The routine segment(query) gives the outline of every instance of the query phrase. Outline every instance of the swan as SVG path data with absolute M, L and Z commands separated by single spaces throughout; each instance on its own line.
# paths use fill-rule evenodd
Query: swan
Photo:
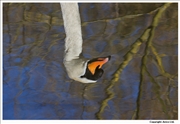
M 81 23 L 78 5 L 77 3 L 60 3 L 63 18 L 65 33 L 66 33 L 65 44 L 65 49 L 64 62 L 63 62 L 67 72 L 68 76 L 72 79 L 76 81 L 78 81 L 82 83 L 95 83 L 102 75 L 104 71 L 103 72 L 102 66 L 110 60 L 111 56 L 104 57 L 94 58 L 90 60 L 87 59 L 82 56 L 82 44 L 83 42 L 81 28 Z

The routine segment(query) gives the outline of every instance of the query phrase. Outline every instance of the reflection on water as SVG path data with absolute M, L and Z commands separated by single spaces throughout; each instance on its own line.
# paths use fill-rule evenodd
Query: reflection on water
M 96 84 L 83 84 L 72 80 L 68 77 L 63 64 L 64 46 L 64 41 L 65 35 L 64 31 L 60 5 L 59 4 L 45 3 L 34 4 L 28 3 L 19 4 L 11 3 L 4 3 L 3 6 L 3 119 L 97 119 L 178 119 L 178 113 L 177 96 L 178 90 L 177 83 L 177 76 L 178 72 L 177 67 L 178 48 L 177 37 L 177 4 L 130 4 L 128 3 L 110 4 L 100 3 L 102 4 L 79 3 L 82 22 L 82 29 L 84 42 L 83 45 L 83 55 L 88 58 L 92 58 L 102 56 L 112 55 L 112 60 L 103 67 L 105 72 L 102 78 Z M 153 25 L 156 20 L 158 25 L 154 28 L 147 28 Z M 150 37 L 154 34 L 150 41 Z M 158 18 L 156 13 L 159 13 Z

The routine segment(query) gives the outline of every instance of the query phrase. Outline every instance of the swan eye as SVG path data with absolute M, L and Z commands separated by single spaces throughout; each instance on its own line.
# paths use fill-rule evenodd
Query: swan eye
M 95 70 L 95 72 L 93 75 L 87 67 L 85 74 L 81 76 L 80 77 L 80 78 L 84 78 L 96 81 L 98 79 L 102 76 L 104 71 L 100 68 L 99 69 L 100 65 L 98 65 Z

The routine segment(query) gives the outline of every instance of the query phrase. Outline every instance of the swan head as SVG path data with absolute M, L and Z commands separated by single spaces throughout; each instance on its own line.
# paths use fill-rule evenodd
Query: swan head
M 96 58 L 89 60 L 83 58 L 79 58 L 73 59 L 69 61 L 64 60 L 64 64 L 66 68 L 68 75 L 71 79 L 78 81 L 82 83 L 93 83 L 97 82 L 97 81 L 101 76 L 102 78 L 102 76 L 104 72 L 102 68 L 102 66 L 110 60 L 111 56 L 106 56 L 108 57 L 102 57 Z

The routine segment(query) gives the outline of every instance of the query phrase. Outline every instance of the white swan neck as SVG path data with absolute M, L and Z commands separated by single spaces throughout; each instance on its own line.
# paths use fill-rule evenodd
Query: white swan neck
M 76 3 L 60 3 L 63 17 L 64 23 L 64 28 L 66 33 L 65 48 L 65 60 L 67 61 L 71 61 L 71 60 L 79 58 L 79 56 L 82 51 L 82 38 L 81 23 L 79 11 L 78 4 Z

